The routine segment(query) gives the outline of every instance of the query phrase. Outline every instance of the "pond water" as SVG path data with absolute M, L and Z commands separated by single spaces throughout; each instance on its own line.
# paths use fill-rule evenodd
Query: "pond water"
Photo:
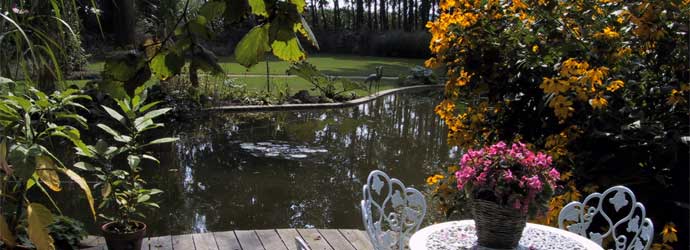
M 359 206 L 362 187 L 370 170 L 380 169 L 410 185 L 423 188 L 425 177 L 436 172 L 454 158 L 454 151 L 446 145 L 446 133 L 441 121 L 432 111 L 442 96 L 438 91 L 390 95 L 362 105 L 341 109 L 254 113 L 216 113 L 192 123 L 169 124 L 180 141 L 160 151 L 161 167 L 146 173 L 152 183 L 166 192 L 159 197 L 161 208 L 146 218 L 152 235 L 160 235 L 241 229 L 284 228 L 362 228 Z

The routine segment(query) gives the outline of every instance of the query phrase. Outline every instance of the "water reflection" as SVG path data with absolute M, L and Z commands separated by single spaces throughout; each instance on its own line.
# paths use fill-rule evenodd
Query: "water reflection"
M 421 187 L 425 177 L 447 163 L 452 151 L 446 144 L 445 132 L 441 122 L 433 112 L 433 107 L 441 97 L 439 92 L 391 95 L 367 104 L 345 109 L 245 114 L 218 113 L 195 123 L 175 124 L 174 132 L 181 140 L 167 150 L 160 152 L 161 168 L 150 170 L 146 174 L 158 187 L 165 191 L 161 198 L 161 208 L 146 219 L 154 235 L 241 229 L 303 227 L 332 228 L 361 228 L 361 217 L 358 206 L 361 195 L 361 188 L 369 172 L 374 169 L 381 169 L 409 184 Z

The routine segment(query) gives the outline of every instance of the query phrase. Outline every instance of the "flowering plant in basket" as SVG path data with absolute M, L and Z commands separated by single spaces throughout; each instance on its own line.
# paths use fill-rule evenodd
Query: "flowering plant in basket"
M 541 212 L 547 206 L 548 202 L 556 187 L 556 182 L 560 177 L 559 171 L 551 167 L 552 161 L 551 157 L 541 152 L 536 153 L 528 149 L 525 144 L 518 142 L 508 145 L 502 141 L 492 145 L 476 150 L 469 149 L 462 157 L 459 170 L 455 173 L 459 190 L 464 190 L 469 197 L 493 202 L 502 207 L 514 208 L 523 214 Z

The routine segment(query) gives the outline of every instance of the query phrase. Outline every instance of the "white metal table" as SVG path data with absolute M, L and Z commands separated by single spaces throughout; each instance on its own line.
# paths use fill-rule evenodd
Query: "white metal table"
M 482 249 L 477 244 L 477 239 L 474 222 L 473 220 L 462 220 L 460 221 L 453 221 L 432 225 L 424 228 L 413 234 L 409 242 L 409 246 L 411 250 L 451 250 L 474 249 Z M 560 250 L 564 249 L 573 250 L 603 250 L 600 246 L 586 238 L 565 230 L 531 223 L 527 223 L 521 238 L 517 249 L 536 250 Z

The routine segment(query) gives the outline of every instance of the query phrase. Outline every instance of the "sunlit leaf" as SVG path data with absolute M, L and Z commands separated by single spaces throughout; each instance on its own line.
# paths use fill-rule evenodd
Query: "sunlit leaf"
M 255 27 L 248 32 L 241 40 L 236 47 L 234 53 L 236 61 L 240 64 L 246 67 L 250 67 L 256 64 L 264 58 L 264 53 L 270 50 L 268 31 L 270 26 L 267 24 Z
M 27 213 L 28 227 L 27 229 L 29 237 L 32 242 L 38 250 L 52 250 L 56 248 L 53 244 L 53 240 L 49 233 L 48 225 L 52 224 L 53 220 L 53 216 L 49 209 L 42 205 L 38 203 L 30 203 L 27 207 Z
M 267 17 L 269 16 L 265 5 L 264 0 L 248 0 L 250 6 L 253 14 L 262 16 Z
M 184 58 L 173 52 L 167 51 L 166 52 L 162 52 L 155 56 L 151 62 L 150 65 L 152 71 L 158 78 L 162 80 L 166 80 L 170 77 L 179 74 L 185 62 Z
M 36 157 L 36 171 L 40 180 L 47 186 L 52 190 L 57 192 L 61 190 L 60 184 L 60 180 L 57 172 L 56 171 L 56 166 L 54 161 L 50 157 L 45 155 L 40 156 Z
M 96 214 L 94 204 L 94 200 L 90 189 L 85 179 L 77 174 L 77 173 L 69 169 L 63 168 L 60 169 L 81 188 L 84 192 L 90 207 L 94 220 L 96 219 Z
M 305 59 L 306 55 L 302 49 L 297 38 L 294 37 L 286 41 L 281 41 L 279 40 L 273 41 L 272 45 L 271 45 L 273 53 L 275 56 L 283 60 L 292 62 L 299 61 Z
M 100 106 L 111 116 L 111 117 L 119 122 L 124 125 L 126 125 L 126 118 L 113 109 L 103 105 Z
M 145 146 L 157 144 L 161 144 L 174 142 L 178 140 L 180 138 L 171 137 L 167 137 L 165 138 L 160 138 L 152 141 L 144 145 Z
M 298 13 L 303 13 L 305 9 L 306 5 L 306 1 L 304 0 L 289 0 L 289 2 L 295 5 L 297 9 Z
M 294 25 L 298 28 L 297 29 L 312 45 L 318 49 L 320 49 L 318 42 L 314 34 L 306 20 L 305 21 L 304 17 L 300 17 L 302 22 Z

